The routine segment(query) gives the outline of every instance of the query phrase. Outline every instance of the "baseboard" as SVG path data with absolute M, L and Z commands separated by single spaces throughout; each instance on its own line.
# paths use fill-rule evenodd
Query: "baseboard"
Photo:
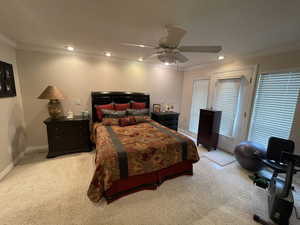
M 40 146 L 28 146 L 24 151 L 19 154 L 17 158 L 12 161 L 4 170 L 0 171 L 0 181 L 5 177 L 24 156 L 25 154 L 29 153 L 46 152 L 48 150 L 48 146 L 46 145 L 42 145 Z
M 24 155 L 26 150 L 22 152 L 17 156 L 17 158 L 13 160 L 14 161 L 10 163 L 5 169 L 0 172 L 0 181 L 11 171 L 18 162 L 22 159 Z
M 26 154 L 29 153 L 46 152 L 48 149 L 48 145 L 42 145 L 38 146 L 28 146 L 25 151 Z
M 0 181 L 13 169 L 14 165 L 14 163 L 10 163 L 5 169 L 0 172 Z

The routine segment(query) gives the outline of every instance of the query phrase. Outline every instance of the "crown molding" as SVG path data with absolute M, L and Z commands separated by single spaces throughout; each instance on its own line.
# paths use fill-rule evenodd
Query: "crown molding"
M 228 58 L 228 57 L 221 61 L 213 61 L 215 62 L 201 64 L 195 65 L 186 66 L 183 68 L 184 72 L 191 71 L 198 69 L 201 69 L 213 66 L 217 66 L 219 65 L 231 63 L 237 60 L 241 60 L 250 59 L 255 57 L 259 57 L 270 56 L 276 54 L 298 51 L 300 50 L 300 41 L 294 41 L 286 43 L 285 43 L 281 45 L 273 46 L 270 48 L 263 49 L 261 50 L 246 54 L 240 55 L 236 55 L 238 56 Z
M 39 52 L 53 54 L 67 55 L 72 56 L 76 56 L 80 57 L 82 56 L 87 57 L 100 58 L 107 61 L 119 62 L 128 63 L 133 63 L 142 64 L 148 66 L 155 67 L 167 70 L 177 71 L 179 72 L 183 72 L 183 68 L 181 67 L 178 68 L 177 66 L 173 65 L 166 66 L 159 63 L 144 62 L 146 61 L 141 62 L 116 56 L 114 56 L 108 57 L 104 55 L 97 52 L 92 52 L 80 50 L 76 50 L 72 52 L 66 50 L 66 49 L 50 47 L 36 45 L 34 44 L 30 44 L 18 42 L 16 46 L 17 51 L 18 50 L 27 51 Z
M 0 33 L 0 41 L 4 43 L 9 45 L 10 46 L 14 48 L 16 48 L 17 45 L 16 42 L 4 35 L 5 34 Z
M 230 57 L 228 58 L 227 58 L 223 60 L 221 60 L 210 62 L 199 64 L 187 66 L 183 68 L 184 73 L 185 72 L 192 71 L 198 69 L 203 69 L 214 66 L 219 66 L 225 64 L 231 63 L 235 61 L 234 58 Z

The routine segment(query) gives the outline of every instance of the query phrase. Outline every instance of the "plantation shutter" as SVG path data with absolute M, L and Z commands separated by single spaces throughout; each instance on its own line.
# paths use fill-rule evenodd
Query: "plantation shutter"
M 224 136 L 231 137 L 232 137 L 234 124 L 235 123 L 238 106 L 239 100 L 239 93 L 241 80 L 239 78 L 235 78 L 233 79 L 222 79 L 217 81 L 216 92 L 215 105 L 215 109 L 221 111 L 222 111 L 221 121 L 220 128 L 220 134 Z
M 201 109 L 207 108 L 208 93 L 209 85 L 209 80 L 202 79 L 200 80 L 194 80 L 193 85 L 192 103 L 190 116 L 189 131 L 193 133 L 197 133 L 198 131 L 199 118 L 200 110 Z
M 293 123 L 296 106 L 298 100 L 300 85 L 300 73 L 284 73 L 282 74 L 263 74 L 259 76 L 257 84 L 256 92 L 251 121 L 251 125 L 249 135 L 249 140 L 262 144 L 267 147 L 268 139 L 272 136 L 287 139 L 289 139 L 291 128 Z

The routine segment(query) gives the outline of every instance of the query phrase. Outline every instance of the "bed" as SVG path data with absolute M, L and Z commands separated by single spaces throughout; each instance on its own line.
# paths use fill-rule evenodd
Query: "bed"
M 193 164 L 199 160 L 199 157 L 196 146 L 193 141 L 175 131 L 163 126 L 147 117 L 144 117 L 139 123 L 122 127 L 118 125 L 103 125 L 98 119 L 95 106 L 112 103 L 144 102 L 149 109 L 150 96 L 142 93 L 120 92 L 91 92 L 93 112 L 92 139 L 96 147 L 96 153 L 95 162 L 96 166 L 94 174 L 88 190 L 88 196 L 92 202 L 98 202 L 104 197 L 109 203 L 123 196 L 140 190 L 151 189 L 156 189 L 164 180 L 183 175 L 193 175 Z

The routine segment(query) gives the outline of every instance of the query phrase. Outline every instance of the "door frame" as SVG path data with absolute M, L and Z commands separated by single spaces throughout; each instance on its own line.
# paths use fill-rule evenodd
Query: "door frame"
M 192 80 L 192 97 L 191 106 L 189 112 L 188 129 L 187 127 L 188 132 L 190 132 L 192 134 L 197 135 L 197 133 L 194 133 L 190 131 L 191 112 L 192 108 L 193 100 L 193 94 L 194 82 L 200 80 L 208 80 L 208 85 L 207 102 L 207 108 L 209 108 L 210 101 L 209 101 L 211 93 L 211 87 L 212 81 L 211 77 L 207 76 L 202 76 L 204 77 L 198 77 Z
M 248 83 L 248 88 L 244 91 L 247 93 L 246 97 L 242 100 L 244 103 L 243 107 L 240 113 L 241 113 L 240 118 L 244 121 L 238 121 L 242 123 L 242 127 L 244 127 L 242 134 L 237 137 L 238 138 L 227 137 L 220 135 L 218 147 L 221 149 L 226 150 L 232 152 L 235 145 L 242 141 L 247 140 L 248 136 L 251 117 L 252 105 L 254 100 L 255 92 L 256 79 L 258 70 L 258 65 L 254 65 L 250 66 L 244 67 L 238 69 L 225 71 L 220 71 L 213 73 L 212 78 L 212 86 L 210 102 L 210 107 L 213 107 L 216 96 L 216 88 L 218 80 L 242 78 L 244 77 Z

